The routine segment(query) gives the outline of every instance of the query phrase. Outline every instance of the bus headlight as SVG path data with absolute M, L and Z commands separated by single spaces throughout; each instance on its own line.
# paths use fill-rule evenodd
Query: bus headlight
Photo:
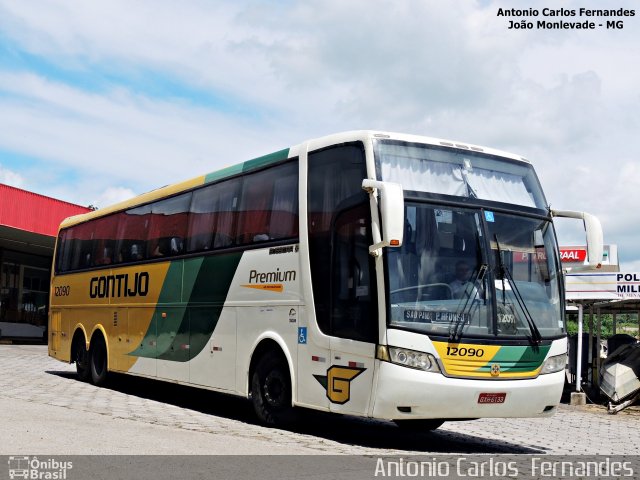
M 397 347 L 386 346 L 378 346 L 377 355 L 378 359 L 399 365 L 420 370 L 439 373 L 440 370 L 436 360 L 431 354 Z
M 566 366 L 567 361 L 567 357 L 566 353 L 564 354 L 558 355 L 550 357 L 545 361 L 542 367 L 540 374 L 548 374 L 558 372 L 564 370 Z

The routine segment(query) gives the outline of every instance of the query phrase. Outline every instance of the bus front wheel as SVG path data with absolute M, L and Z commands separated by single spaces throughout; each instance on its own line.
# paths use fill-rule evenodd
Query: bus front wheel
M 107 352 L 104 340 L 100 335 L 91 342 L 90 351 L 90 366 L 92 383 L 97 386 L 105 385 L 108 371 L 107 364 Z
M 291 422 L 293 415 L 290 374 L 285 361 L 280 356 L 273 352 L 268 352 L 258 362 L 252 376 L 251 398 L 258 419 L 264 424 L 268 425 L 285 424 Z

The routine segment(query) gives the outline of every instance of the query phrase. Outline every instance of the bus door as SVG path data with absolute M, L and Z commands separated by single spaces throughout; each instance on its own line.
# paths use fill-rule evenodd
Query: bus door
M 372 242 L 369 195 L 361 188 L 363 178 L 367 178 L 364 148 L 360 141 L 317 150 L 308 154 L 308 194 L 307 201 L 310 269 L 316 322 L 320 331 L 329 338 L 330 354 L 322 375 L 314 375 L 323 388 L 331 411 L 365 415 L 367 411 L 372 391 L 375 350 L 378 334 L 378 319 L 374 261 L 367 249 Z
M 333 230 L 331 272 L 331 368 L 328 374 L 328 384 L 327 391 L 331 404 L 331 411 L 363 415 L 367 413 L 372 387 L 376 344 L 378 333 L 377 318 L 377 302 L 374 261 L 367 250 L 371 243 L 370 234 L 370 212 L 369 205 L 360 203 L 352 207 L 348 206 L 336 215 Z

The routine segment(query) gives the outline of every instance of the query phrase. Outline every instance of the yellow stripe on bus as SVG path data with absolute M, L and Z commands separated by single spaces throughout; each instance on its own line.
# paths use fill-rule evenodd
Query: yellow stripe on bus
M 51 311 L 61 315 L 61 323 L 68 327 L 81 323 L 90 339 L 91 333 L 99 329 L 107 333 L 106 341 L 111 355 L 109 359 L 109 368 L 120 371 L 128 371 L 138 358 L 127 354 L 138 348 L 150 326 L 171 261 L 141 265 L 137 265 L 57 276 L 53 278 L 52 291 Z M 61 351 L 70 351 L 70 345 L 60 345 Z M 70 332 L 67 342 L 70 342 L 74 332 Z

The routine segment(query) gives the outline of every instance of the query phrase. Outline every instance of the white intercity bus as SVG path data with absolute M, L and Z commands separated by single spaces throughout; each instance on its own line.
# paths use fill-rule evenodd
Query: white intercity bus
M 567 344 L 564 317 L 564 287 L 553 221 L 555 215 L 581 218 L 586 226 L 590 262 L 601 260 L 602 234 L 598 221 L 589 214 L 551 211 L 531 163 L 519 156 L 487 148 L 426 137 L 359 130 L 320 138 L 185 182 L 165 187 L 113 206 L 65 220 L 60 227 L 52 275 L 49 355 L 65 362 L 75 362 L 79 377 L 101 385 L 112 371 L 201 387 L 251 398 L 260 421 L 270 425 L 290 418 L 293 406 L 397 421 L 398 425 L 429 430 L 447 421 L 487 417 L 544 417 L 554 413 L 563 389 Z

